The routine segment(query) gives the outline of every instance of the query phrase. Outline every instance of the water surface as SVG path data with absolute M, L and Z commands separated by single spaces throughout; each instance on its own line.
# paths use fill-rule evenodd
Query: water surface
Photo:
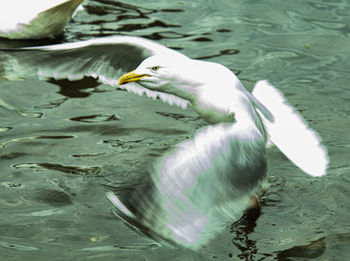
M 162 260 L 275 260 L 350 260 L 349 147 L 350 134 L 349 109 L 350 3 L 346 1 L 235 1 L 228 0 L 212 1 L 135 1 L 91 0 L 85 2 L 85 7 L 68 26 L 64 35 L 54 41 L 28 42 L 0 40 L 0 46 L 22 46 L 82 40 L 117 34 L 143 36 L 176 49 L 191 57 L 222 63 L 236 73 L 249 91 L 257 80 L 267 79 L 280 89 L 323 139 L 328 150 L 331 162 L 327 176 L 315 179 L 308 176 L 294 166 L 276 149 L 269 150 L 269 188 L 263 197 L 261 215 L 226 224 L 226 230 L 198 253 L 186 249 L 164 247 L 134 232 L 114 216 L 112 209 L 103 195 L 108 188 L 129 182 L 143 174 L 154 160 L 170 147 L 191 136 L 205 123 L 189 108 L 184 110 L 118 90 L 106 85 L 95 85 L 88 82 L 80 83 L 27 81 L 0 82 L 0 188 L 0 257 L 5 260 Z

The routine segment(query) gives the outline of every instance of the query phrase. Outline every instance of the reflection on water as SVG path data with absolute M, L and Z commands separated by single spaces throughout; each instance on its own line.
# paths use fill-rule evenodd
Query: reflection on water
M 92 94 L 90 89 L 98 86 L 99 84 L 95 78 L 91 77 L 84 77 L 83 79 L 74 81 L 70 81 L 66 79 L 59 80 L 51 79 L 47 82 L 60 86 L 60 90 L 57 92 L 59 93 L 66 97 L 75 98 L 83 98 L 88 96 Z
M 242 252 L 236 256 L 243 260 L 252 260 L 257 253 L 256 241 L 249 239 L 249 234 L 253 232 L 256 226 L 256 222 L 260 215 L 260 209 L 248 209 L 241 219 L 231 225 L 231 232 L 234 236 L 231 242 Z
M 348 203 L 350 175 L 348 158 L 349 138 L 349 71 L 349 27 L 348 14 L 350 7 L 348 1 L 280 1 L 254 2 L 222 0 L 218 1 L 140 1 L 90 0 L 85 3 L 85 11 L 80 12 L 69 25 L 65 34 L 55 40 L 35 41 L 16 41 L 0 40 L 0 47 L 30 46 L 72 41 L 117 34 L 143 36 L 179 50 L 194 58 L 220 62 L 239 75 L 249 90 L 258 79 L 268 79 L 281 89 L 290 101 L 322 136 L 330 155 L 331 163 L 328 175 L 319 179 L 309 178 L 299 171 L 276 149 L 269 150 L 269 177 L 267 190 L 261 197 L 261 213 L 247 213 L 235 224 L 226 224 L 227 229 L 199 253 L 175 247 L 164 247 L 136 233 L 116 218 L 104 196 L 105 190 L 136 182 L 146 173 L 154 160 L 177 143 L 192 136 L 205 123 L 190 109 L 184 110 L 100 84 L 90 77 L 75 82 L 52 80 L 48 82 L 28 81 L 0 82 L 0 162 L 1 166 L 0 256 L 9 260 L 50 260 L 165 260 L 318 260 L 350 260 L 350 233 L 348 223 L 350 208 Z
M 319 239 L 314 241 L 307 245 L 301 246 L 296 246 L 290 249 L 283 251 L 279 252 L 277 256 L 279 261 L 284 261 L 289 260 L 292 258 L 314 259 L 318 257 L 322 256 L 326 249 L 326 245 L 325 238 L 321 238 Z

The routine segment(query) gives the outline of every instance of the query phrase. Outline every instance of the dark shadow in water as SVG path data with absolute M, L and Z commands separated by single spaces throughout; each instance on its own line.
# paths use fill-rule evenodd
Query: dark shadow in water
M 159 10 L 132 5 L 124 3 L 113 1 L 105 0 L 101 0 L 94 4 L 92 3 L 84 8 L 88 14 L 100 16 L 104 16 L 104 15 L 113 13 L 117 16 L 113 22 L 117 22 L 136 19 L 147 19 L 151 20 L 148 15 L 159 11 Z M 180 25 L 174 24 L 168 24 L 162 21 L 158 20 L 153 20 L 149 23 L 138 23 L 122 24 L 118 24 L 118 29 L 114 30 L 103 29 L 103 31 L 111 31 L 113 34 L 123 32 L 132 32 L 132 31 L 145 29 L 153 27 L 161 27 L 165 28 L 174 27 L 180 27 Z M 184 10 L 176 9 L 168 9 L 164 10 L 160 10 L 164 12 L 179 12 Z M 100 20 L 95 20 L 94 25 L 107 23 L 104 19 Z M 91 22 L 87 22 L 88 25 Z M 81 23 L 84 24 L 84 22 Z
M 60 89 L 58 92 L 66 97 L 75 98 L 84 98 L 89 96 L 92 94 L 89 92 L 84 92 L 85 89 L 94 88 L 99 85 L 101 84 L 95 78 L 91 77 L 85 77 L 83 78 L 84 79 L 71 81 L 67 79 L 57 80 L 53 79 L 49 79 L 48 82 L 49 82 L 56 85 L 60 87 Z
M 206 59 L 209 59 L 222 56 L 227 55 L 235 55 L 240 53 L 240 50 L 236 49 L 224 49 L 226 50 L 222 50 L 218 53 L 210 55 L 198 57 L 194 58 L 200 60 Z
M 180 39 L 185 38 L 193 35 L 189 34 L 185 34 L 171 31 L 163 31 L 161 32 L 154 32 L 150 34 L 146 35 L 142 35 L 142 37 L 147 38 L 151 40 L 155 40 L 170 39 Z
M 325 237 L 324 237 L 317 240 L 311 242 L 310 244 L 301 246 L 296 246 L 287 250 L 282 251 L 277 253 L 277 260 L 282 261 L 286 261 L 293 260 L 293 258 L 313 259 L 319 257 L 325 252 L 326 248 L 326 242 Z
M 167 28 L 176 27 L 180 27 L 180 25 L 172 24 L 168 24 L 159 20 L 156 20 L 147 24 L 127 24 L 123 25 L 118 28 L 118 31 L 124 31 L 129 32 L 137 30 L 147 29 L 153 27 L 160 27 Z
M 166 12 L 170 12 L 175 13 L 184 12 L 184 10 L 182 9 L 177 9 L 173 8 L 175 9 L 168 8 L 166 9 L 162 9 L 159 11 Z
M 96 37 L 117 35 L 123 35 L 125 32 L 129 34 L 136 31 L 137 32 L 151 28 L 178 28 L 182 26 L 179 24 L 170 24 L 161 20 L 152 18 L 148 15 L 159 12 L 174 13 L 185 12 L 181 9 L 174 9 L 170 8 L 164 9 L 153 9 L 109 0 L 100 0 L 85 6 L 85 9 L 88 14 L 97 16 L 101 16 L 101 19 L 98 18 L 93 21 L 93 25 L 102 25 L 98 33 L 87 34 L 81 33 L 76 34 L 75 38 L 84 39 L 87 35 L 89 38 Z M 159 33 L 157 32 L 140 36 L 153 40 L 158 40 L 166 38 L 176 39 L 180 39 L 184 37 L 193 36 L 170 31 Z M 115 14 L 115 19 L 109 20 L 108 23 L 116 23 L 116 29 L 103 28 L 103 24 L 107 21 L 102 17 L 108 14 L 110 15 Z M 91 21 L 84 22 L 80 20 L 79 24 L 91 24 Z M 136 23 L 134 22 L 139 19 L 143 19 L 143 23 Z M 133 21 L 130 23 L 125 23 L 129 20 Z M 144 20 L 150 21 L 146 23 Z
M 261 212 L 261 208 L 251 208 L 246 211 L 241 219 L 231 225 L 231 233 L 235 233 L 234 237 L 231 242 L 242 252 L 236 256 L 241 260 L 245 260 L 247 261 L 254 260 L 254 257 L 257 252 L 256 241 L 249 239 L 249 234 L 253 232 L 256 226 L 256 222 L 259 217 Z M 230 254 L 230 258 L 231 256 L 233 254 Z
M 63 128 L 58 131 L 65 132 L 69 132 L 73 133 L 86 132 L 92 133 L 100 135 L 111 135 L 115 136 L 128 135 L 135 132 L 139 132 L 154 133 L 158 135 L 183 135 L 188 134 L 188 132 L 174 128 L 166 128 L 162 129 L 152 128 L 142 128 L 138 127 L 132 128 L 127 128 L 119 126 L 116 124 L 111 125 L 105 124 L 99 124 L 89 125 L 85 124 L 87 125 L 83 125 Z M 52 130 L 48 129 L 47 132 L 54 131 L 56 132 L 58 130 Z
M 156 110 L 156 114 L 158 114 L 162 116 L 171 118 L 177 120 L 183 121 L 184 123 L 198 121 L 202 121 L 199 125 L 198 127 L 202 127 L 207 125 L 207 123 L 202 120 L 199 116 L 191 116 L 178 113 L 163 112 L 157 111 Z
M 227 33 L 233 31 L 231 30 L 226 28 L 223 28 L 215 30 L 220 33 Z
M 129 11 L 133 11 L 139 14 L 141 19 L 142 18 L 149 18 L 144 14 L 150 14 L 158 11 L 154 9 L 141 7 L 116 1 L 110 0 L 99 0 L 94 2 L 97 2 L 95 3 L 91 3 L 83 8 L 90 14 L 102 16 L 109 14 L 113 11 L 118 13 L 121 14 L 127 13 Z M 118 20 L 126 20 L 124 19 L 129 18 L 131 17 L 126 17 L 120 16 Z M 135 18 L 137 17 L 132 17 Z
M 97 114 L 95 115 L 87 115 L 70 118 L 70 120 L 75 121 L 81 122 L 92 123 L 102 122 L 119 120 L 119 118 L 114 114 L 100 114 L 102 115 Z
M 158 12 L 175 13 L 184 12 L 184 10 L 176 8 L 156 9 L 142 7 L 121 2 L 117 1 L 105 0 L 99 0 L 94 3 L 90 3 L 89 5 L 85 6 L 85 10 L 90 14 L 100 16 L 108 15 L 113 11 L 118 14 L 116 21 L 138 18 L 150 18 L 146 15 Z M 135 14 L 130 16 L 130 13 Z M 104 22 L 106 21 L 101 21 Z
M 14 164 L 12 167 L 16 169 L 24 168 L 28 168 L 35 169 L 39 171 L 45 169 L 52 170 L 60 172 L 71 175 L 86 176 L 98 176 L 101 171 L 101 167 L 94 166 L 92 167 L 87 167 L 69 166 L 53 163 L 17 163 L 19 164 Z
M 66 166 L 61 164 L 45 163 L 39 163 L 38 165 L 47 169 L 58 171 L 68 174 L 76 175 L 91 176 L 95 176 L 99 174 L 101 170 L 101 168 L 99 167 L 83 167 L 85 168 L 74 166 Z
M 192 39 L 192 41 L 201 42 L 212 42 L 213 40 L 211 38 L 207 37 L 199 37 Z
M 54 136 L 50 135 L 43 135 L 35 137 L 37 139 L 66 139 L 75 138 L 75 136 L 69 135 L 52 135 Z

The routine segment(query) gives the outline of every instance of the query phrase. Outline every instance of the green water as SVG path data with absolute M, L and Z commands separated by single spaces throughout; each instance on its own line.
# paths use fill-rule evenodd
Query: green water
M 230 0 L 212 1 L 123 1 L 123 4 L 111 0 L 85 1 L 86 10 L 78 13 L 58 42 L 74 41 L 115 34 L 143 36 L 179 50 L 190 57 L 219 62 L 238 74 L 249 91 L 257 80 L 267 79 L 280 89 L 322 138 L 328 150 L 331 162 L 326 177 L 313 179 L 295 167 L 276 149 L 269 150 L 269 188 L 263 197 L 261 215 L 252 221 L 244 219 L 232 225 L 228 223 L 224 232 L 199 252 L 162 246 L 134 232 L 115 217 L 103 194 L 109 186 L 125 183 L 142 174 L 152 161 L 173 145 L 193 135 L 197 129 L 205 124 L 190 108 L 184 110 L 103 85 L 94 87 L 84 82 L 77 83 L 26 81 L 0 82 L 0 260 L 231 260 L 350 260 L 350 174 L 349 160 L 350 120 L 349 107 L 350 53 L 350 1 L 234 1 Z M 0 46 L 36 45 L 41 43 L 0 41 Z

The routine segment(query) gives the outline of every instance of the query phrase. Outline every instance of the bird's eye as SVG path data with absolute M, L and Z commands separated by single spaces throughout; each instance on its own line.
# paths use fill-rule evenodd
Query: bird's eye
M 150 69 L 152 69 L 152 71 L 159 71 L 157 70 L 161 67 L 159 66 L 154 66 Z

